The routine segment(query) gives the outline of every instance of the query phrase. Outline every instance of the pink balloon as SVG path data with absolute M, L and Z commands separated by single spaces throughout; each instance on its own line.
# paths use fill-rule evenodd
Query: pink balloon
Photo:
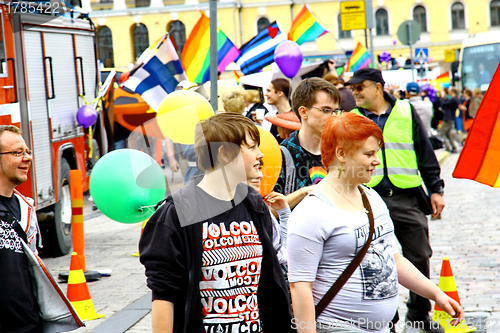
M 285 76 L 289 78 L 293 78 L 298 72 L 301 67 L 303 59 L 303 55 L 297 43 L 293 41 L 288 40 L 279 44 L 276 48 L 274 54 L 274 59 L 279 68 Z

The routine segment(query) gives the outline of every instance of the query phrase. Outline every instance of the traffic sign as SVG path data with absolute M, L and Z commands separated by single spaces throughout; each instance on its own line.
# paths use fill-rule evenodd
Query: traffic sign
M 398 38 L 400 42 L 404 45 L 410 45 L 409 40 L 408 28 L 410 27 L 411 31 L 411 44 L 413 44 L 417 42 L 419 38 L 421 33 L 421 29 L 420 25 L 417 21 L 413 20 L 409 20 L 404 22 L 399 26 L 397 33 Z
M 427 62 L 428 62 L 429 56 L 429 52 L 428 48 L 415 48 L 415 60 L 421 64 Z
M 341 30 L 346 31 L 351 30 L 366 29 L 365 1 L 346 1 L 340 3 L 341 26 Z
M 456 59 L 455 54 L 455 50 L 453 49 L 448 49 L 444 51 L 445 59 L 444 61 L 448 63 L 453 63 Z

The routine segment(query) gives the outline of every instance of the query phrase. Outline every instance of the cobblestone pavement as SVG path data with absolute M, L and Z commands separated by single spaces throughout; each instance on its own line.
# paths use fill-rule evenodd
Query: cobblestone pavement
M 459 155 L 453 154 L 442 164 L 442 175 L 446 182 L 445 195 L 446 207 L 442 215 L 442 220 L 429 220 L 431 242 L 434 252 L 431 262 L 431 280 L 438 284 L 442 260 L 445 255 L 450 259 L 459 295 L 467 315 L 488 316 L 487 332 L 500 332 L 500 288 L 497 282 L 500 278 L 500 210 L 498 206 L 500 195 L 500 189 L 496 189 L 468 180 L 455 179 L 450 177 Z M 113 274 L 109 277 L 103 277 L 100 281 L 87 283 L 97 312 L 107 314 L 104 318 L 88 322 L 86 327 L 74 332 L 89 332 L 131 303 L 149 292 L 145 282 L 144 270 L 137 257 L 130 256 L 136 251 L 141 228 L 141 224 L 122 224 L 111 221 L 101 214 L 85 221 L 86 260 L 88 269 L 111 268 Z M 70 255 L 59 258 L 48 258 L 44 259 L 48 267 L 55 276 L 62 271 L 69 271 Z M 151 332 L 151 315 L 149 313 L 126 332 L 136 333 Z M 404 318 L 406 308 L 404 303 L 407 299 L 408 291 L 400 286 L 400 317 Z M 86 207 L 85 216 L 97 215 Z M 63 291 L 67 288 L 67 284 L 61 284 Z M 478 332 L 484 331 L 484 327 L 478 327 Z M 397 327 L 398 332 L 403 332 L 402 327 Z
M 438 284 L 443 257 L 447 256 L 450 261 L 461 303 L 468 316 L 488 317 L 487 325 L 477 325 L 478 331 L 486 328 L 486 332 L 500 332 L 500 288 L 498 282 L 500 278 L 500 209 L 499 205 L 500 189 L 495 189 L 470 180 L 456 179 L 451 176 L 458 158 L 458 154 L 452 154 L 442 165 L 442 176 L 445 181 L 445 200 L 446 206 L 442 214 L 442 220 L 429 220 L 431 245 L 433 249 L 433 256 L 431 260 L 431 280 Z M 406 288 L 400 287 L 400 315 L 403 319 L 406 308 L 404 304 L 408 296 Z

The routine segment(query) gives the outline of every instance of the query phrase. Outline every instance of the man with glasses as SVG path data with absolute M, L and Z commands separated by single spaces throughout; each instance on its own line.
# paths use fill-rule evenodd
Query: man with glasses
M 27 180 L 32 160 L 31 152 L 28 148 L 18 128 L 11 125 L 0 125 L 0 132 L 0 332 L 42 332 L 39 306 L 36 299 L 29 273 L 29 268 L 20 239 L 24 238 L 36 253 L 36 242 L 38 230 L 35 212 L 32 206 L 33 200 L 23 197 L 14 188 Z
M 282 156 L 282 165 L 281 172 L 274 190 L 287 196 L 287 200 L 291 208 L 296 206 L 326 174 L 321 161 L 320 146 L 322 132 L 328 117 L 340 112 L 338 108 L 341 101 L 340 94 L 333 84 L 319 78 L 309 78 L 302 81 L 294 91 L 292 99 L 292 110 L 300 120 L 301 124 L 300 130 L 292 133 L 289 138 L 281 142 Z
M 429 260 L 432 254 L 429 241 L 428 222 L 426 215 L 438 216 L 445 206 L 443 195 L 444 182 L 440 177 L 440 167 L 428 138 L 426 131 L 419 116 L 409 102 L 395 99 L 383 89 L 385 82 L 380 71 L 376 69 L 367 68 L 356 71 L 351 79 L 345 84 L 351 88 L 357 107 L 350 111 L 369 118 L 377 123 L 383 132 L 384 146 L 378 152 L 378 157 L 382 163 L 376 168 L 369 184 L 381 195 L 388 207 L 395 227 L 395 233 L 402 247 L 403 255 L 429 279 L 430 273 Z M 407 303 L 408 309 L 406 320 L 416 327 L 423 328 L 425 332 L 445 332 L 437 322 L 432 321 L 429 315 L 431 304 L 429 300 L 411 292 Z M 431 194 L 430 199 L 422 188 L 422 181 Z

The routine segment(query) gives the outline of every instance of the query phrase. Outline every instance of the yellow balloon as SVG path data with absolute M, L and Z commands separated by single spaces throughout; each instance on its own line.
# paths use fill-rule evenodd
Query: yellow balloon
M 195 130 L 197 123 L 215 114 L 209 102 L 201 95 L 193 91 L 179 90 L 167 95 L 159 105 L 157 116 L 156 116 L 158 125 L 162 133 L 173 141 L 182 144 L 194 144 Z

